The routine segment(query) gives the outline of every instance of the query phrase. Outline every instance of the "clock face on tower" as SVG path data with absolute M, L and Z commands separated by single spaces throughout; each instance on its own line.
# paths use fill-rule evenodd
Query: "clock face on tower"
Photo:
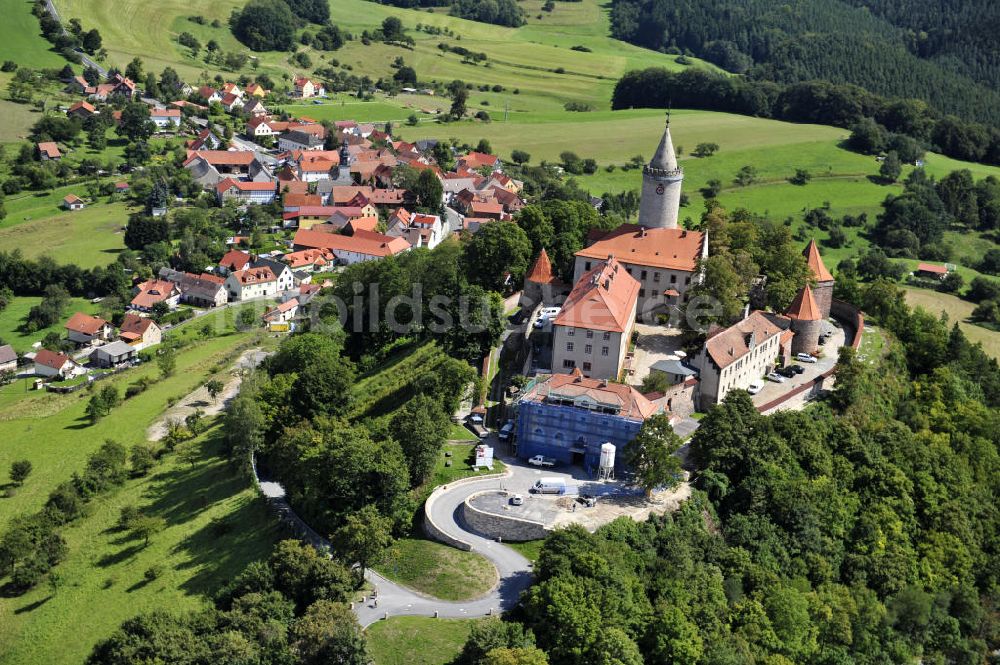
M 655 191 L 657 195 L 661 195 L 664 193 L 665 189 L 663 184 L 658 184 Z

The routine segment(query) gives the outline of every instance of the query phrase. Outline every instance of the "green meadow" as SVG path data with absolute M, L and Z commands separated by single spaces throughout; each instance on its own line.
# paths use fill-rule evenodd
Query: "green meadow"
M 66 333 L 63 327 L 72 314 L 78 311 L 90 314 L 96 314 L 99 309 L 99 304 L 95 304 L 84 298 L 71 298 L 64 311 L 64 318 L 56 324 L 32 333 L 23 332 L 21 328 L 31 308 L 40 303 L 42 299 L 40 296 L 17 296 L 0 313 L 0 338 L 5 344 L 9 344 L 19 353 L 30 351 L 32 344 L 43 339 L 49 332 Z M 0 388 L 0 391 L 6 392 L 6 388 Z

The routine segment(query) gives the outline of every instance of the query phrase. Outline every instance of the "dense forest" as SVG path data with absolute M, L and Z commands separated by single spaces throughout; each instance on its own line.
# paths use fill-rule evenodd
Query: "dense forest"
M 809 122 L 849 128 L 866 119 L 873 119 L 886 131 L 906 136 L 924 147 L 958 159 L 1000 165 L 1000 128 L 965 121 L 953 115 L 943 116 L 923 102 L 911 99 L 894 99 L 878 96 L 854 84 L 835 84 L 824 81 L 809 81 L 787 85 L 690 69 L 674 73 L 661 67 L 627 72 L 616 84 L 612 99 L 612 109 L 640 107 L 666 108 L 670 106 L 737 113 L 797 122 Z
M 612 36 L 648 48 L 696 55 L 749 78 L 786 84 L 815 80 L 856 84 L 880 96 L 922 99 L 941 111 L 974 121 L 1000 125 L 1000 57 L 995 38 L 1000 18 L 997 4 L 982 0 L 955 0 L 939 3 L 881 0 L 802 0 L 792 3 L 775 3 L 763 0 L 734 3 L 729 0 L 614 0 L 612 10 Z

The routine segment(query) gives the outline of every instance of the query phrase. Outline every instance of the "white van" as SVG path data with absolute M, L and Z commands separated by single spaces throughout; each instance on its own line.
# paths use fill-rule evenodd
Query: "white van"
M 566 480 L 562 478 L 546 477 L 541 478 L 531 487 L 530 492 L 544 494 L 564 494 L 566 491 Z

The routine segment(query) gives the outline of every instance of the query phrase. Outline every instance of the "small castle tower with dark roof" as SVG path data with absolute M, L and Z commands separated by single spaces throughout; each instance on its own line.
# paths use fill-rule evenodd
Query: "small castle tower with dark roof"
M 563 299 L 568 291 L 568 286 L 564 283 L 554 274 L 550 260 L 544 247 L 532 267 L 525 276 L 520 304 L 524 308 L 533 308 L 539 304 L 551 305 Z
M 638 221 L 640 225 L 649 228 L 677 228 L 683 172 L 678 165 L 670 131 L 668 114 L 664 132 L 654 156 L 644 168 Z
M 823 319 L 819 305 L 813 295 L 812 289 L 806 284 L 799 292 L 784 314 L 791 320 L 791 329 L 794 333 L 791 350 L 793 354 L 802 353 L 813 353 L 819 346 L 819 337 Z
M 819 308 L 820 318 L 825 319 L 829 317 L 833 295 L 834 283 L 834 278 L 824 264 L 820 255 L 816 241 L 812 239 L 803 251 L 803 255 L 806 259 L 813 280 L 815 280 L 815 285 L 812 290 L 814 298 Z

